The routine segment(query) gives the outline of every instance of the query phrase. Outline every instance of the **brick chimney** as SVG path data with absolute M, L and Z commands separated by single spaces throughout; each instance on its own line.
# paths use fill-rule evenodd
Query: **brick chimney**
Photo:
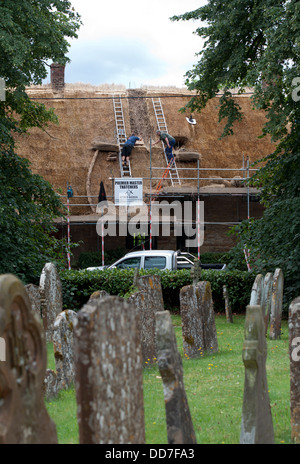
M 51 71 L 51 83 L 53 91 L 59 92 L 63 92 L 64 91 L 65 83 L 65 66 L 57 63 L 54 63 L 50 65 Z

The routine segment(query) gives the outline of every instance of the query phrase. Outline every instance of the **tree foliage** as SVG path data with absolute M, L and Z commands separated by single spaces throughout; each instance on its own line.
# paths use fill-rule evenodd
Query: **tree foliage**
M 48 124 L 58 122 L 52 108 L 48 109 L 42 104 L 31 101 L 26 92 L 26 87 L 32 84 L 40 84 L 47 75 L 47 64 L 49 60 L 63 64 L 69 60 L 66 56 L 68 48 L 67 38 L 75 38 L 81 21 L 68 0 L 0 0 L 0 48 L 1 52 L 0 69 L 0 77 L 5 80 L 6 92 L 6 100 L 0 102 L 0 230 L 1 237 L 0 246 L 0 272 L 14 273 L 27 282 L 36 280 L 45 262 L 50 259 L 54 261 L 61 259 L 62 243 L 55 238 L 53 220 L 65 212 L 59 197 L 48 182 L 41 177 L 32 173 L 28 161 L 15 154 L 15 135 L 24 133 L 34 126 L 45 130 Z
M 224 135 L 231 134 L 234 120 L 242 117 L 239 106 L 232 100 L 232 91 L 244 92 L 247 87 L 254 89 L 253 103 L 256 108 L 265 110 L 268 121 L 263 130 L 264 134 L 269 133 L 275 142 L 288 134 L 288 122 L 294 122 L 299 106 L 295 100 L 300 99 L 300 38 L 300 3 L 296 0 L 229 0 L 225 2 L 221 0 L 209 0 L 206 5 L 194 11 L 178 16 L 174 16 L 171 20 L 200 20 L 205 24 L 194 32 L 205 40 L 204 49 L 199 53 L 200 61 L 186 75 L 189 89 L 197 91 L 197 96 L 188 103 L 190 110 L 202 110 L 206 105 L 207 101 L 216 96 L 222 88 L 223 94 L 220 104 L 220 119 L 230 118 L 230 123 L 225 126 Z M 298 98 L 297 85 L 299 92 Z
M 0 210 L 0 229 L 1 233 L 0 250 L 0 273 L 11 273 L 17 275 L 25 283 L 37 283 L 39 277 L 44 264 L 49 260 L 59 265 L 65 260 L 65 244 L 55 236 L 56 229 L 53 223 L 53 219 L 64 214 L 59 196 L 54 193 L 51 185 L 40 176 L 32 174 L 27 160 L 19 157 L 11 151 L 6 152 L 2 151 L 0 158 L 0 179 L 1 187 Z
M 240 240 L 236 248 L 249 247 L 252 269 L 262 272 L 273 271 L 276 266 L 282 268 L 285 276 L 285 295 L 288 302 L 300 293 L 300 283 L 298 278 L 300 267 L 300 137 L 300 1 L 293 0 L 209 0 L 206 5 L 194 11 L 170 18 L 174 21 L 183 20 L 193 20 L 202 21 L 201 26 L 194 32 L 205 39 L 204 49 L 199 53 L 200 60 L 186 75 L 188 88 L 197 92 L 186 107 L 191 111 L 201 111 L 209 100 L 221 92 L 219 111 L 219 120 L 224 122 L 223 137 L 233 133 L 235 121 L 242 118 L 241 109 L 232 97 L 234 92 L 242 93 L 250 87 L 253 91 L 252 101 L 254 108 L 264 110 L 266 115 L 266 123 L 263 127 L 261 137 L 269 134 L 277 148 L 263 160 L 264 164 L 251 179 L 251 185 L 258 187 L 261 193 L 261 201 L 266 208 L 262 219 L 245 221 L 233 230 Z
M 47 77 L 49 60 L 63 64 L 69 61 L 66 55 L 68 48 L 67 37 L 73 38 L 77 37 L 76 32 L 80 25 L 79 17 L 72 7 L 70 2 L 66 0 L 0 0 L 0 49 L 1 53 L 0 68 L 0 77 L 5 80 L 6 90 L 6 102 L 1 102 L 0 111 L 0 146 L 14 148 L 13 132 L 21 132 L 33 127 L 45 128 L 49 122 L 58 122 L 52 109 L 48 110 L 43 104 L 31 101 L 26 92 L 26 86 L 33 84 L 41 84 L 43 79 Z

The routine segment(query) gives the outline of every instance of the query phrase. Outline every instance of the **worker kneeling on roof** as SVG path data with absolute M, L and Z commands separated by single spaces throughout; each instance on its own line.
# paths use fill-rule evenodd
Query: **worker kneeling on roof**
M 132 133 L 132 134 L 127 140 L 124 144 L 122 148 L 122 152 L 121 153 L 123 166 L 126 166 L 129 162 L 129 158 L 136 142 L 137 141 L 142 141 L 142 138 L 138 137 L 135 133 Z
M 173 147 L 175 146 L 176 142 L 175 138 L 170 135 L 166 132 L 158 130 L 157 133 L 159 137 L 159 139 L 152 145 L 155 145 L 161 141 L 164 143 L 165 147 L 165 153 L 169 162 L 169 163 L 173 164 L 174 160 Z

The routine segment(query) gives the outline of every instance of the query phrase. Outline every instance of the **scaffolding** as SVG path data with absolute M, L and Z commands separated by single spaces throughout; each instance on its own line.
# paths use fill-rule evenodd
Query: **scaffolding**
M 200 259 L 200 230 L 201 226 L 212 225 L 217 225 L 232 226 L 240 224 L 240 221 L 217 221 L 211 222 L 205 221 L 200 225 L 200 197 L 205 193 L 201 189 L 201 180 L 208 180 L 212 181 L 217 180 L 232 180 L 234 177 L 200 177 L 200 171 L 209 172 L 209 171 L 230 172 L 237 172 L 241 174 L 238 179 L 241 183 L 244 183 L 243 192 L 238 192 L 237 195 L 244 195 L 246 192 L 247 202 L 247 218 L 250 219 L 250 200 L 251 194 L 249 184 L 252 172 L 256 172 L 258 169 L 250 168 L 249 157 L 246 158 L 246 163 L 243 155 L 243 164 L 241 168 L 200 168 L 200 160 L 197 161 L 197 177 L 186 177 L 185 180 L 197 180 L 197 188 L 192 192 L 179 192 L 183 187 L 179 187 L 177 191 L 170 196 L 174 197 L 181 198 L 187 195 L 197 199 L 196 220 L 198 244 L 198 259 Z M 152 167 L 152 142 L 150 139 L 150 177 L 144 178 L 144 180 L 150 180 L 150 193 L 143 198 L 149 200 L 148 209 L 148 222 L 150 230 L 149 236 L 150 251 L 152 248 L 152 203 L 158 198 L 165 198 L 160 195 L 164 180 L 168 174 L 168 168 L 156 167 Z M 68 241 L 70 236 L 70 224 L 75 225 L 97 224 L 99 219 L 89 222 L 70 222 L 70 209 L 73 207 L 97 207 L 99 203 L 89 204 L 91 203 L 70 203 L 70 196 L 66 195 L 61 195 L 61 199 L 67 197 L 67 207 L 68 215 L 67 219 L 68 235 Z M 99 195 L 74 195 L 73 193 L 72 198 L 99 198 Z M 249 251 L 245 247 L 244 252 L 248 269 L 250 272 L 249 259 Z M 114 177 L 111 177 L 112 185 L 112 195 L 108 195 L 107 198 L 114 199 Z M 104 237 L 102 233 L 102 263 L 104 266 Z M 152 182 L 155 180 L 160 180 L 154 192 L 152 192 Z M 153 177 L 153 171 L 158 172 L 163 170 L 163 175 L 160 177 Z M 179 171 L 191 171 L 195 172 L 195 168 L 178 168 Z M 223 196 L 227 189 L 222 189 L 222 192 L 218 191 L 215 195 L 219 195 Z M 69 270 L 70 266 L 69 253 L 68 255 Z M 211 195 L 211 192 L 207 192 L 206 195 Z M 232 187 L 232 190 L 236 190 L 236 187 Z M 97 218 L 101 217 L 98 213 Z M 229 195 L 234 196 L 232 192 Z
M 233 172 L 242 174 L 238 177 L 238 181 L 245 184 L 246 193 L 247 199 L 247 217 L 250 218 L 250 198 L 251 194 L 249 186 L 249 182 L 252 172 L 255 172 L 259 169 L 249 168 L 249 161 L 247 158 L 247 165 L 240 168 L 200 168 L 198 160 L 197 163 L 197 177 L 185 177 L 184 180 L 197 180 L 197 186 L 196 193 L 202 195 L 204 193 L 201 189 L 201 181 L 206 180 L 214 181 L 215 180 L 233 180 L 233 177 L 200 177 L 200 171 L 206 171 Z M 150 177 L 144 177 L 143 180 L 150 180 L 150 193 L 144 197 L 153 200 L 157 198 L 163 187 L 163 182 L 166 177 L 166 172 L 169 168 L 161 167 L 153 167 L 152 164 L 151 150 L 150 153 Z M 97 206 L 99 203 L 70 203 L 69 207 L 88 207 Z M 72 198 L 98 198 L 98 195 L 73 195 Z M 152 194 L 152 182 L 158 179 L 159 183 L 155 191 Z M 178 168 L 179 171 L 191 171 L 195 172 L 195 168 Z M 153 171 L 158 172 L 163 170 L 163 176 L 153 176 Z M 180 191 L 183 187 L 179 187 L 177 192 L 173 196 L 181 196 Z M 226 188 L 221 192 L 217 192 L 217 195 L 226 195 Z M 112 187 L 113 187 L 115 178 L 110 176 L 109 180 L 112 181 Z M 114 199 L 114 191 L 112 195 L 108 195 L 108 198 Z M 190 193 L 186 193 L 184 194 L 194 196 L 195 192 Z M 61 198 L 66 198 L 68 195 L 60 195 Z M 236 186 L 231 188 L 236 190 Z M 213 193 L 206 193 L 210 195 Z

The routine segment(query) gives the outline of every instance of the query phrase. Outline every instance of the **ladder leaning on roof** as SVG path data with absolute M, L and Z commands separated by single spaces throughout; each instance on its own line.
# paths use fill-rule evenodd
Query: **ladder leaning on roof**
M 158 130 L 165 132 L 168 132 L 168 130 L 161 102 L 161 100 L 158 96 L 157 98 L 152 98 L 152 101 L 156 119 Z M 177 185 L 181 185 L 181 183 L 177 167 L 176 165 L 175 158 L 172 166 L 170 166 L 169 173 L 172 186 Z M 169 161 L 165 153 L 165 149 L 163 141 L 162 143 L 163 147 L 167 166 L 169 167 Z
M 119 161 L 120 167 L 121 177 L 127 176 L 131 177 L 131 171 L 130 160 L 127 164 L 127 166 L 122 166 L 122 159 L 121 154 L 122 148 L 127 139 L 125 127 L 125 122 L 123 112 L 122 100 L 120 95 L 113 95 L 113 101 L 115 120 L 116 124 L 117 142 L 120 148 L 119 155 Z

